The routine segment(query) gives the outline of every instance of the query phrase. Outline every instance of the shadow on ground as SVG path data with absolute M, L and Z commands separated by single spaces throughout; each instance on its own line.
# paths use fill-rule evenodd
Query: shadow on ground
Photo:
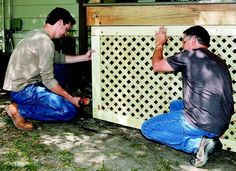
M 141 135 L 139 130 L 122 126 L 89 117 L 84 115 L 69 123 L 51 123 L 33 122 L 35 127 L 33 131 L 28 132 L 17 130 L 12 123 L 11 119 L 8 117 L 3 109 L 6 105 L 10 103 L 8 98 L 5 93 L 0 93 L 0 100 L 0 170 L 3 171 L 15 170 L 19 171 L 23 170 L 48 171 L 46 170 L 63 171 L 78 171 L 82 170 L 101 171 L 168 171 L 172 170 L 197 171 L 206 170 L 225 171 L 236 171 L 236 153 L 223 150 L 210 158 L 208 163 L 203 169 L 198 169 L 188 164 L 192 156 L 190 155 L 147 140 Z

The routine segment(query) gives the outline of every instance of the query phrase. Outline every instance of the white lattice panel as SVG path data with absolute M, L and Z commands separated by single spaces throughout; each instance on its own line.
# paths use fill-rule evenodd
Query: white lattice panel
M 158 27 L 152 27 L 148 26 L 146 27 L 92 27 L 92 48 L 96 50 L 93 59 L 93 116 L 97 118 L 132 127 L 140 128 L 143 121 L 155 115 L 167 112 L 171 100 L 181 98 L 182 96 L 182 89 L 181 74 L 152 73 L 151 61 L 154 45 L 154 35 Z M 233 87 L 236 91 L 236 31 L 236 27 L 218 27 L 205 27 L 211 35 L 211 45 L 210 50 L 224 58 L 228 64 L 233 80 Z M 169 56 L 181 50 L 182 32 L 189 26 L 183 27 L 179 27 L 171 26 L 167 27 L 169 38 L 168 44 L 164 50 L 165 56 Z M 236 143 L 236 119 L 233 117 L 230 128 L 223 137 L 229 141 L 224 141 L 226 148 L 236 151 L 232 144 Z M 234 92 L 234 99 L 236 102 L 236 95 Z

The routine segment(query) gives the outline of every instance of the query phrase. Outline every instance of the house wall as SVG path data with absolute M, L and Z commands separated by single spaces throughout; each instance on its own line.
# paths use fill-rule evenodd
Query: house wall
M 17 32 L 13 34 L 14 42 L 14 44 L 18 43 L 23 37 L 25 33 L 29 32 L 28 31 L 33 29 L 42 27 L 44 24 L 46 17 L 50 11 L 56 7 L 62 7 L 70 11 L 73 16 L 74 16 L 76 20 L 76 24 L 73 28 L 72 35 L 72 37 L 77 38 L 78 38 L 79 26 L 78 17 L 79 19 L 79 10 L 77 0 L 41 0 L 40 1 L 36 0 L 5 0 L 5 13 L 6 29 L 10 29 L 10 11 L 12 8 L 12 19 L 17 18 L 22 19 L 22 30 Z M 8 2 L 12 1 L 12 7 L 11 9 Z M 1 14 L 0 23 L 2 26 L 2 16 Z M 0 9 L 0 13 L 2 14 L 2 9 Z

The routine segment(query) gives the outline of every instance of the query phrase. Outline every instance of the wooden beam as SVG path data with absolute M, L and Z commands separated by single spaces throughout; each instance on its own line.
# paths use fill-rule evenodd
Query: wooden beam
M 204 25 L 236 25 L 236 4 L 235 3 L 231 4 L 203 4 L 167 5 L 162 5 L 144 6 L 115 6 L 117 5 L 109 6 L 87 6 L 87 26 L 105 25 L 103 26 L 110 25 L 197 25 L 195 24 Z
M 79 53 L 81 54 L 85 53 L 88 49 L 88 29 L 86 23 L 86 9 L 83 5 L 85 0 L 79 0 L 79 28 Z

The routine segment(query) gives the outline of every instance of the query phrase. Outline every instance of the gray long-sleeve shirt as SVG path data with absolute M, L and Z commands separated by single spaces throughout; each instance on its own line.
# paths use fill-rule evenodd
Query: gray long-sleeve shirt
M 65 56 L 55 52 L 54 44 L 47 33 L 44 29 L 37 29 L 30 32 L 18 43 L 13 52 L 10 58 L 6 73 L 4 82 L 3 89 L 10 91 L 14 91 L 16 92 L 22 90 L 25 86 L 39 82 L 41 82 L 49 89 L 50 89 L 59 83 L 55 80 L 53 70 L 53 63 L 65 63 Z

